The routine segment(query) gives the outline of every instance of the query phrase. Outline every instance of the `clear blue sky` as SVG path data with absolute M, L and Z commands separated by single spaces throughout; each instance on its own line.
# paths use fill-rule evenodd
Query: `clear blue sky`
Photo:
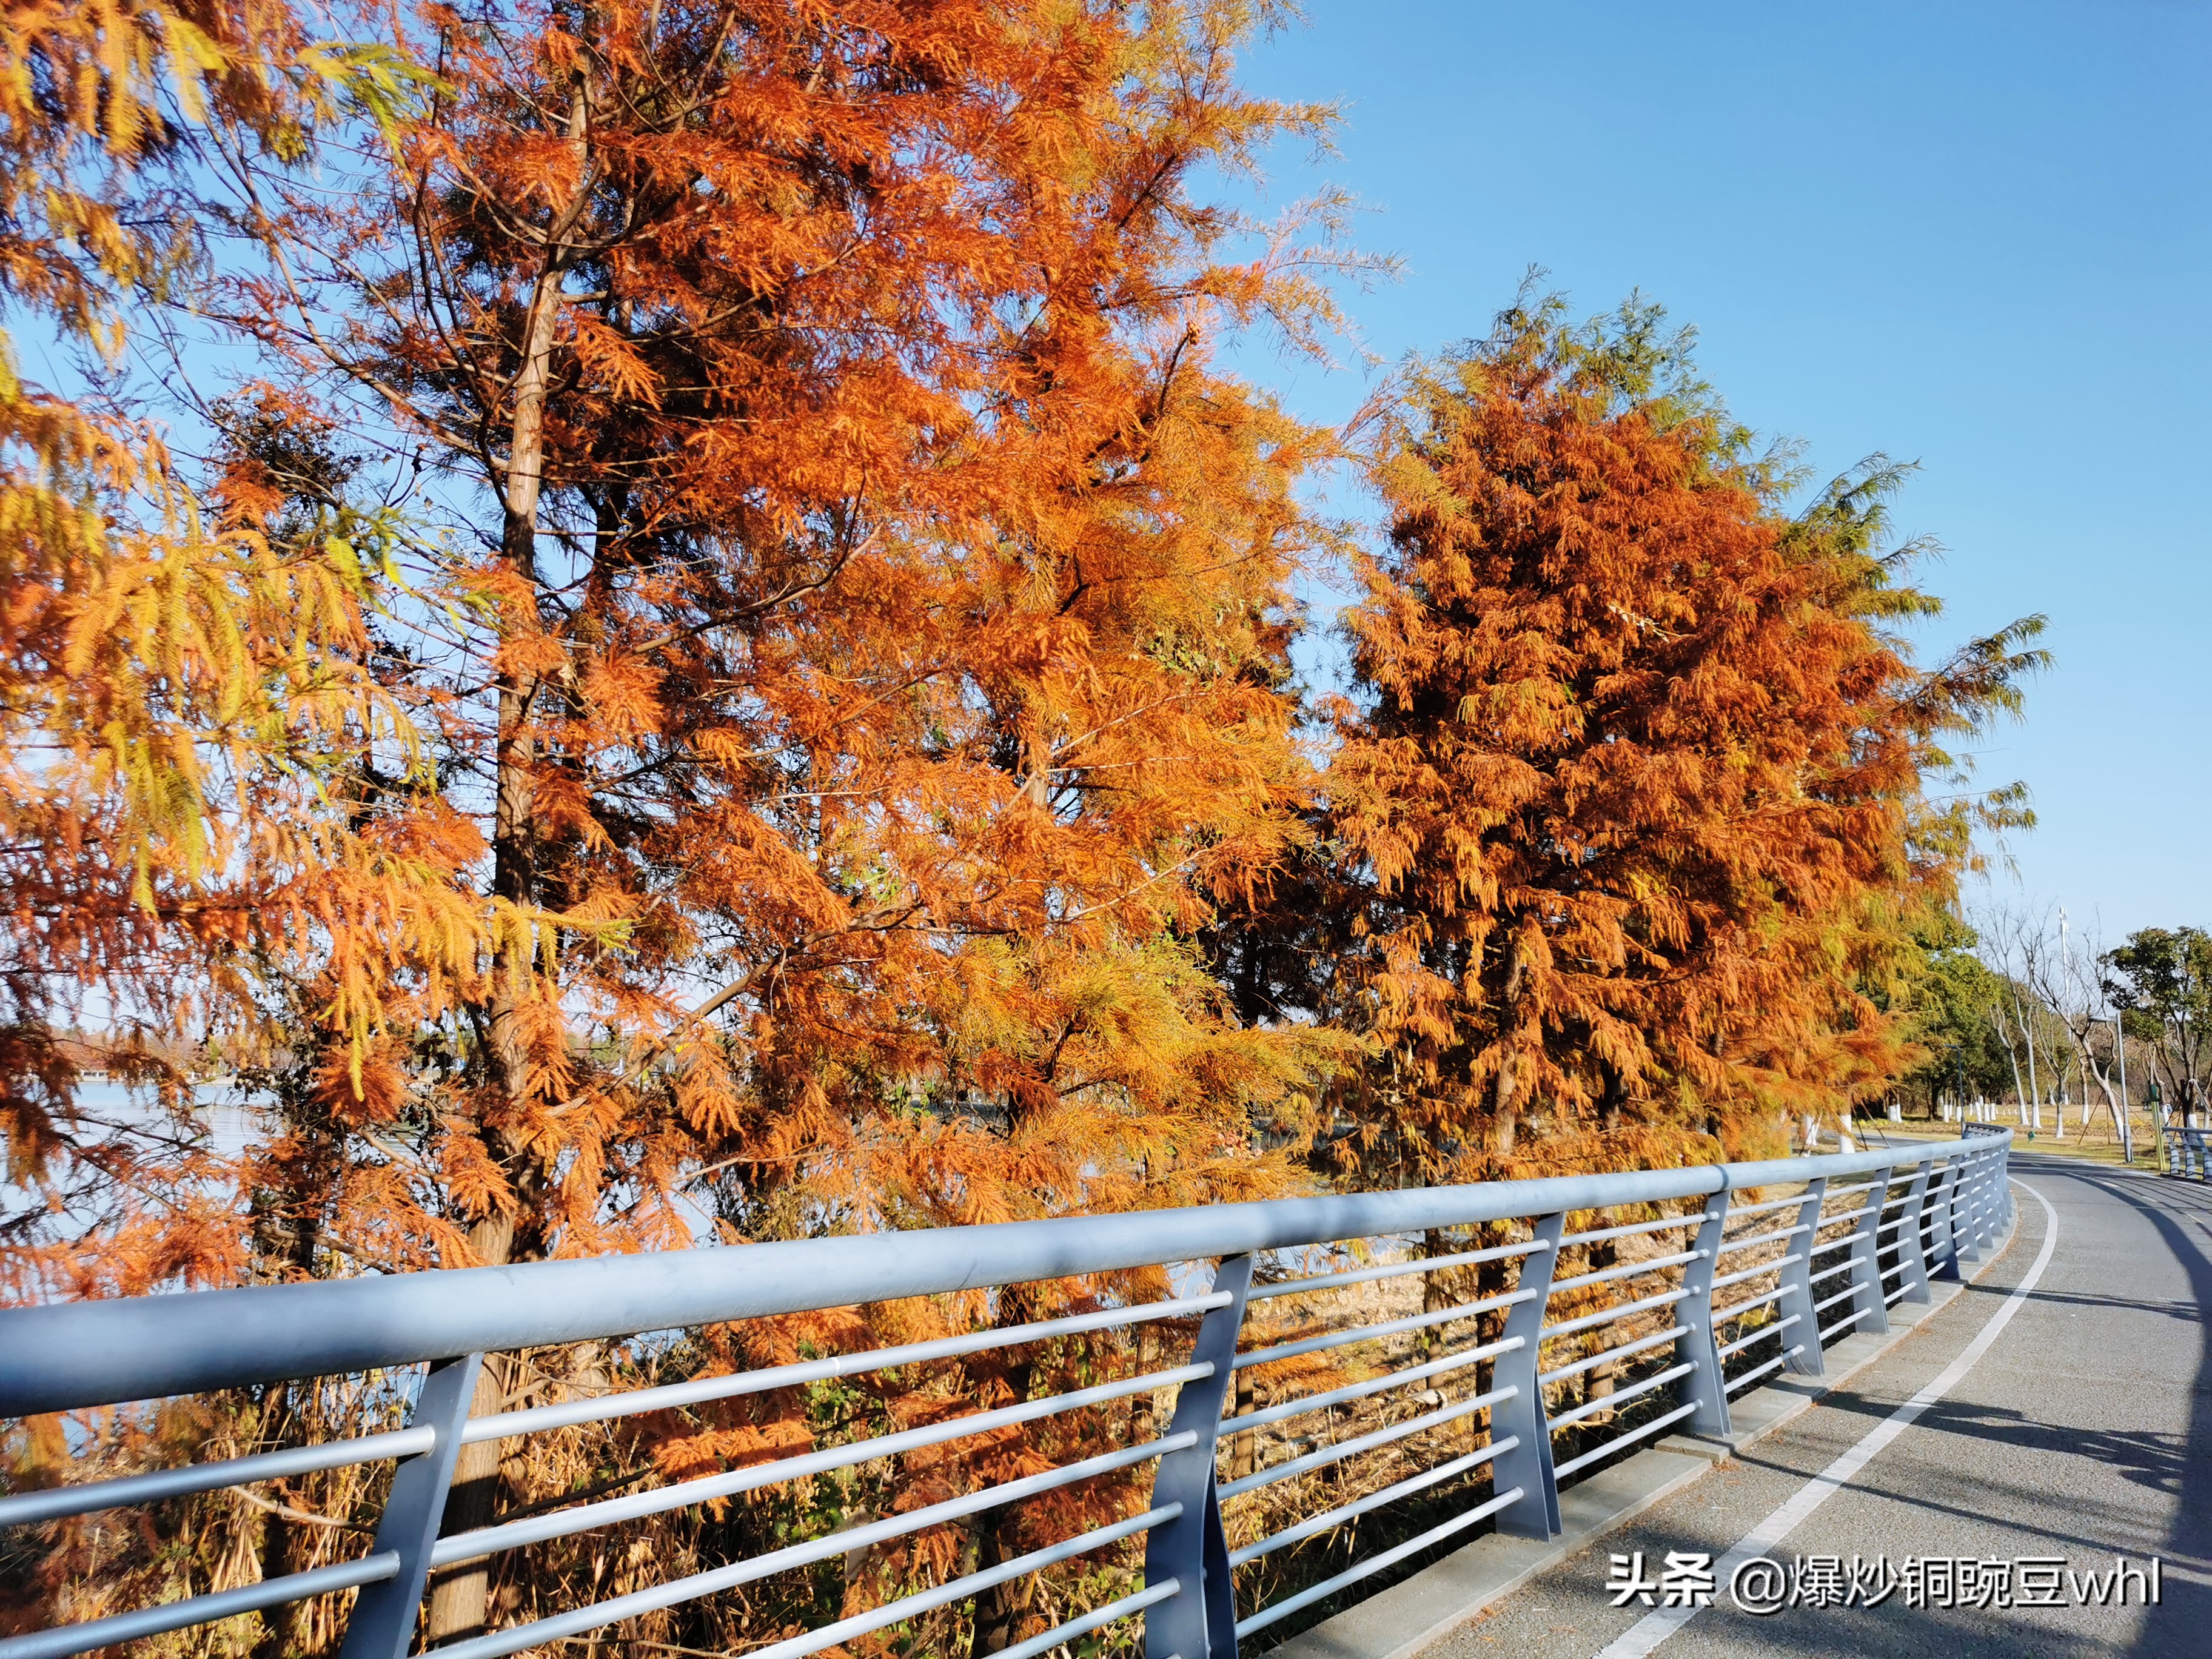
M 2212 860 L 2207 858 L 2212 633 L 2212 5 L 2174 0 L 1886 4 L 1310 0 L 1311 21 L 1247 56 L 1247 84 L 1274 96 L 1346 102 L 1338 157 L 1277 156 L 1269 182 L 1277 200 L 1332 180 L 1360 197 L 1359 245 L 1405 260 L 1401 281 L 1350 301 L 1370 349 L 1389 360 L 1482 331 L 1532 263 L 1588 313 L 1639 289 L 1700 331 L 1702 369 L 1741 416 L 1765 432 L 1797 435 L 1823 477 L 1878 449 L 1923 465 L 1897 507 L 1900 530 L 1936 535 L 1949 551 L 1923 578 L 1952 607 L 1927 648 L 2032 611 L 2047 612 L 2057 668 L 2033 685 L 2027 723 L 1998 732 L 1983 752 L 1983 779 L 2029 782 L 2041 825 L 2014 842 L 2022 898 L 2100 915 L 2108 939 L 2142 924 L 2212 923 Z M 1244 362 L 1307 417 L 1340 421 L 1366 389 L 1358 370 L 1329 374 L 1250 356 Z

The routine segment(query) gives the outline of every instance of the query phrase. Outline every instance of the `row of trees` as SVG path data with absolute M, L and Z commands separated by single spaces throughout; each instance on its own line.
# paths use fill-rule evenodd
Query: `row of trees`
M 1330 202 L 1263 226 L 1228 210 L 1208 183 L 1330 117 L 1243 92 L 1233 52 L 1273 11 L 1237 0 L 1147 6 L 969 0 L 394 9 L 164 3 L 12 12 L 0 29 L 0 290 L 21 346 L 1 389 L 0 876 L 9 919 L 0 1075 L 13 1203 L 0 1234 L 0 1296 L 15 1300 L 1266 1196 L 1325 1181 L 1398 1182 L 1777 1151 L 1784 1114 L 1843 1112 L 1923 1065 L 1976 833 L 2028 822 L 2021 793 L 1954 788 L 1960 744 L 2018 705 L 2035 618 L 1918 664 L 1902 632 L 1936 613 L 1887 517 L 1905 471 L 1877 459 L 1810 496 L 1788 453 L 1754 447 L 1650 306 L 1577 325 L 1532 290 L 1484 337 L 1396 373 L 1349 430 L 1317 430 L 1220 367 L 1223 342 L 1249 328 L 1319 355 L 1334 331 Z M 1293 674 L 1297 575 L 1349 570 L 1350 684 L 1326 696 Z M 1375 532 L 1317 515 L 1304 485 L 1325 465 L 1352 467 L 1379 503 Z M 440 1586 L 434 1635 L 482 1626 L 494 1594 L 480 1568 Z M 470 1449 L 450 1525 L 488 1516 L 505 1477 L 495 1445 Z M 209 1079 L 224 1075 L 252 1104 L 242 1147 L 210 1133 Z M 665 1451 L 678 1462 L 758 1451 L 751 1419 Z M 931 1478 L 982 1482 L 1022 1467 L 1018 1440 Z M 1003 1365 L 947 1374 L 963 1398 L 1021 1392 Z M 979 1647 L 1016 1639 L 1013 1606 L 975 1610 Z M 87 1096 L 91 1068 L 141 1091 L 128 1109 Z M 985 1527 L 968 1547 L 995 1559 L 1024 1546 Z
M 2007 1098 L 2034 1112 L 2039 1104 L 2080 1103 L 2085 1134 L 2094 1107 L 2101 1108 L 2116 1128 L 2123 1111 L 2155 1102 L 2172 1110 L 2203 1110 L 2212 1005 L 2212 938 L 2196 927 L 2141 929 L 2107 950 L 2094 924 L 2078 928 L 2060 908 L 2035 912 L 2002 904 L 1973 913 L 1971 922 L 1951 921 L 1929 950 L 1930 987 L 1919 1035 L 1929 1060 L 1901 1086 L 1927 1099 Z

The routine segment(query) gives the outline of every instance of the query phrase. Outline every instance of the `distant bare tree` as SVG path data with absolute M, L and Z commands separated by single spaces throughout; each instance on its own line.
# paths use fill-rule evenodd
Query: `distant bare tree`
M 2058 1013 L 2049 991 L 2060 976 L 2056 964 L 2060 955 L 2054 909 L 2048 908 L 2039 913 L 2014 902 L 1995 902 L 1977 908 L 1970 920 L 1979 939 L 1977 952 L 2004 984 L 2005 994 L 1996 1014 L 2000 1034 L 2008 1048 L 2026 1058 L 2025 1120 L 2032 1128 L 2042 1127 L 2042 1107 L 2048 1103 L 2057 1109 L 2057 1132 L 2065 1131 L 2061 1085 L 2070 1060 L 2070 1024 Z M 2016 1090 L 2021 1061 L 2014 1060 Z M 2009 1003 L 2009 1026 L 2003 1003 Z
M 2123 1148 L 2131 1153 L 2131 1138 L 2119 1089 L 2116 1017 L 2108 993 L 2100 925 L 2094 915 L 2086 925 L 2075 923 L 2063 906 L 2052 904 L 2039 911 L 2014 905 L 1996 905 L 1977 920 L 1985 959 L 2008 986 L 2013 1015 L 2028 1054 L 2031 1091 L 2038 1088 L 2040 1060 L 2048 1061 L 2051 1100 L 2063 1103 L 2058 1088 L 2069 1072 L 2080 1083 L 2082 1105 L 2076 1137 L 2085 1139 L 2100 1103 Z M 2057 1131 L 2065 1133 L 2064 1106 L 2059 1103 Z

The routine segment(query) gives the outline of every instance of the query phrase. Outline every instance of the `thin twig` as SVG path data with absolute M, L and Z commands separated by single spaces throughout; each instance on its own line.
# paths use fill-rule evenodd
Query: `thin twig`
M 356 1523 L 299 1510 L 284 1504 L 259 1498 L 242 1486 L 233 1489 L 237 1496 L 253 1507 L 289 1520 L 326 1528 L 364 1533 L 372 1532 L 374 1528 Z

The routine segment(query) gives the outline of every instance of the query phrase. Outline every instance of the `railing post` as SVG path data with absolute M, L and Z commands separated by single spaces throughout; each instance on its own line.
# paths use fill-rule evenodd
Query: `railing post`
M 1692 1247 L 1704 1254 L 1684 1267 L 1683 1288 L 1690 1293 L 1677 1305 L 1684 1313 L 1676 1322 L 1689 1326 L 1685 1334 L 1674 1340 L 1674 1362 L 1692 1364 L 1696 1368 L 1680 1380 L 1679 1398 L 1682 1404 L 1695 1404 L 1698 1409 L 1690 1419 L 1692 1428 L 1699 1434 L 1724 1435 L 1730 1430 L 1728 1401 L 1713 1316 L 1712 1280 L 1716 1275 L 1729 1197 L 1727 1171 L 1721 1170 L 1721 1189 L 1707 1198 L 1704 1218 L 1693 1238 Z
M 377 1530 L 373 1551 L 397 1550 L 401 1564 L 394 1577 L 363 1587 L 348 1623 L 339 1659 L 405 1659 L 411 1647 L 430 1563 L 483 1354 L 472 1353 L 431 1364 L 410 1417 L 410 1425 L 431 1427 L 435 1437 L 430 1449 L 399 1462 Z
M 1954 1157 L 1934 1176 L 1929 1215 L 1931 1231 L 1926 1244 L 1934 1276 L 1953 1280 L 1960 1278 L 1960 1261 L 1952 1212 L 1958 1198 L 1957 1183 L 1961 1171 L 1960 1160 Z
M 1964 1163 L 1960 1181 L 1960 1218 L 1954 1234 L 1962 1261 L 1971 1263 L 1980 1261 L 1988 1243 L 1984 1224 L 1987 1203 L 1986 1173 L 1990 1157 L 1986 1151 L 1971 1155 Z
M 1921 1228 L 1933 1165 L 1932 1157 L 1918 1164 L 1906 1198 L 1905 1218 L 1897 1230 L 1900 1250 L 1900 1264 L 1905 1299 L 1924 1304 L 1932 1301 Z
M 1152 1508 L 1181 1503 L 1182 1515 L 1148 1534 L 1145 1577 L 1147 1586 L 1178 1579 L 1179 1592 L 1146 1611 L 1146 1659 L 1236 1659 L 1234 1587 L 1219 1512 L 1216 1460 L 1223 1411 L 1232 1382 L 1233 1364 L 1254 1265 L 1249 1254 L 1223 1258 L 1213 1277 L 1212 1290 L 1229 1292 L 1231 1300 L 1202 1316 L 1191 1363 L 1212 1364 L 1213 1375 L 1182 1384 L 1169 1429 L 1170 1437 L 1189 1430 L 1199 1436 L 1194 1445 L 1164 1455 L 1156 1469 Z
M 1879 1230 L 1894 1173 L 1893 1166 L 1884 1168 L 1872 1188 L 1874 1198 L 1861 1194 L 1863 1212 L 1845 1255 L 1858 1261 L 1849 1278 L 1856 1292 L 1851 1305 L 1858 1316 L 1852 1326 L 1855 1334 L 1884 1334 L 1890 1328 L 1879 1258 L 1881 1243 Z M 1820 1340 L 1817 1326 L 1811 1339 L 1816 1346 Z
M 1959 1261 L 1976 1264 L 1982 1259 L 1985 1243 L 1983 1222 L 1986 1188 L 1984 1176 L 1989 1158 L 1986 1153 L 1973 1154 L 1962 1162 L 1954 1206 L 1964 1212 L 1954 1219 L 1953 1239 Z
M 1820 1376 L 1825 1370 L 1811 1288 L 1812 1252 L 1816 1239 L 1827 1182 L 1826 1176 L 1813 1179 L 1796 1212 L 1796 1224 L 1805 1231 L 1797 1235 L 1802 1243 L 1796 1246 L 1784 1243 L 1785 1255 L 1795 1249 L 1803 1258 L 1780 1269 L 1782 1294 L 1777 1304 L 1778 1318 L 1796 1317 L 1802 1352 L 1784 1360 L 1783 1370 L 1789 1374 Z M 1778 1340 L 1785 1355 L 1792 1342 L 1786 1330 Z M 1856 1252 L 1856 1235 L 1851 1244 L 1844 1249 L 1846 1257 Z
M 1559 1534 L 1561 1524 L 1547 1418 L 1540 1385 L 1539 1349 L 1565 1215 L 1557 1212 L 1534 1221 L 1534 1240 L 1540 1247 L 1522 1258 L 1516 1289 L 1535 1293 L 1511 1306 L 1504 1334 L 1505 1340 L 1521 1338 L 1521 1346 L 1498 1358 L 1492 1371 L 1493 1389 L 1515 1388 L 1514 1397 L 1490 1408 L 1492 1444 L 1511 1437 L 1516 1446 L 1492 1460 L 1493 1490 L 1502 1492 L 1519 1486 L 1523 1496 L 1498 1512 L 1497 1524 L 1500 1532 L 1543 1540 Z M 1148 1655 L 1148 1659 L 1166 1659 L 1165 1655 Z

